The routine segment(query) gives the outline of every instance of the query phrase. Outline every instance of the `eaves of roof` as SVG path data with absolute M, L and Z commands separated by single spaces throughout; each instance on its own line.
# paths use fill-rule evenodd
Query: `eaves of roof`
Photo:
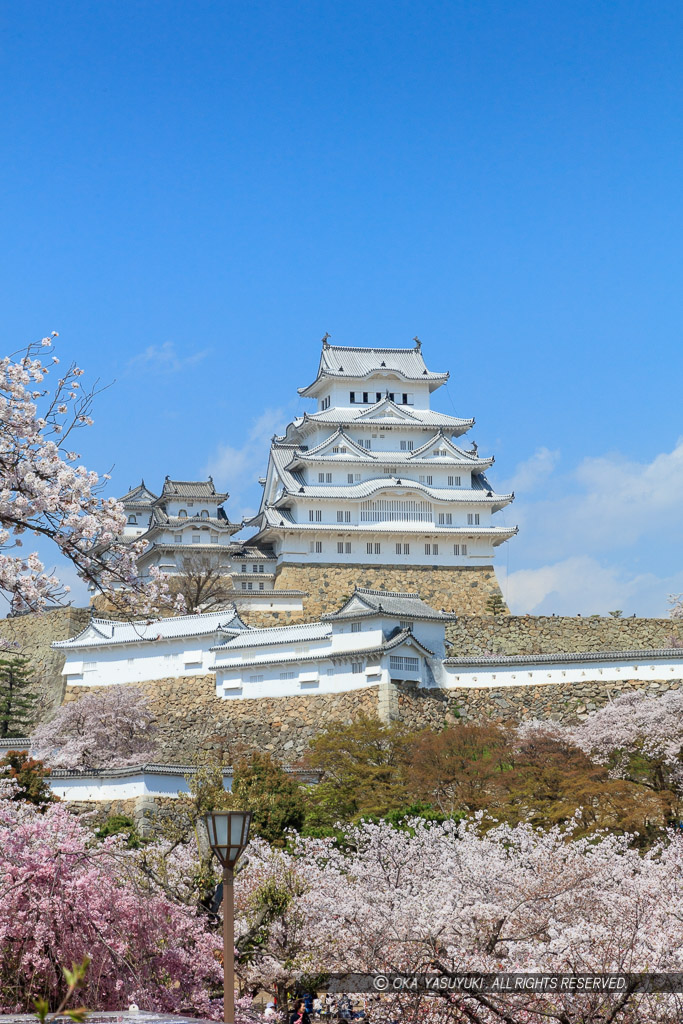
M 55 768 L 51 771 L 50 778 L 77 778 L 85 781 L 89 779 L 126 778 L 132 775 L 144 774 L 155 775 L 168 775 L 182 777 L 189 775 L 194 776 L 200 769 L 195 765 L 146 763 L 115 768 L 78 770 L 72 769 Z M 288 765 L 281 768 L 289 774 L 304 778 L 310 777 L 318 778 L 321 773 L 313 769 L 302 769 Z M 231 766 L 221 766 L 222 778 L 232 778 L 235 769 Z
M 487 504 L 503 506 L 510 503 L 515 499 L 513 494 L 502 495 L 484 492 L 480 489 L 445 487 L 441 488 L 425 484 L 410 478 L 404 478 L 396 476 L 383 476 L 360 482 L 341 486 L 332 484 L 304 484 L 288 488 L 283 495 L 273 503 L 273 507 L 279 507 L 283 502 L 288 503 L 292 498 L 297 499 L 311 498 L 335 500 L 341 499 L 358 499 L 368 497 L 379 491 L 397 488 L 403 490 L 417 490 L 439 501 L 456 504 Z
M 514 655 L 483 657 L 447 658 L 443 664 L 454 667 L 501 667 L 519 665 L 540 665 L 553 664 L 559 666 L 566 664 L 608 661 L 637 661 L 643 663 L 658 660 L 677 660 L 683 666 L 683 649 L 676 648 L 628 650 L 625 651 L 611 650 L 596 652 L 581 652 L 548 654 Z
M 280 512 L 275 513 L 276 518 L 272 520 L 268 517 L 269 508 L 264 515 L 265 522 L 255 524 L 260 526 L 261 534 L 265 536 L 269 530 L 286 529 L 291 532 L 300 531 L 345 534 L 355 533 L 360 534 L 413 534 L 436 535 L 455 538 L 464 537 L 486 537 L 507 539 L 518 534 L 518 527 L 442 526 L 424 523 L 396 523 L 348 524 L 296 523 L 290 519 L 285 521 Z
M 322 624 L 316 622 L 295 624 L 277 627 L 250 628 L 250 636 L 254 642 L 246 644 L 233 644 L 229 641 L 223 644 L 211 646 L 210 650 L 218 650 L 230 652 L 260 646 L 272 646 L 288 643 L 312 643 L 317 641 L 329 639 L 332 634 L 331 627 L 327 627 L 325 631 L 313 636 L 306 636 L 304 632 Z M 298 633 L 291 632 L 286 636 L 281 631 L 289 630 L 290 631 L 298 629 Z M 264 634 L 259 645 L 258 641 L 257 632 Z M 277 634 L 273 639 L 269 638 L 272 634 Z M 272 590 L 271 594 L 277 592 Z
M 367 658 L 380 657 L 404 643 L 409 643 L 417 647 L 429 657 L 435 657 L 434 653 L 417 639 L 410 630 L 403 630 L 398 634 L 378 647 L 333 650 L 327 649 L 311 655 L 299 655 L 275 656 L 249 661 L 245 660 L 228 665 L 213 664 L 210 671 L 232 671 L 243 668 L 249 669 L 261 666 L 287 664 L 294 664 L 327 661 L 347 661 L 355 657 L 363 656 Z M 222 648 L 229 651 L 233 648 Z

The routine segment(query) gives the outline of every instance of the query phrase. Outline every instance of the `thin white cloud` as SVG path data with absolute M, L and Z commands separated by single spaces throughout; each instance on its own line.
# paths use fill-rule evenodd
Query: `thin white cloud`
M 597 559 L 583 555 L 570 557 L 556 563 L 532 569 L 522 569 L 510 574 L 506 587 L 508 604 L 514 613 L 574 615 L 606 614 L 612 610 L 621 609 L 624 614 L 666 616 L 668 611 L 667 595 L 683 588 L 683 569 L 672 576 L 659 576 L 653 572 L 631 573 L 616 565 L 602 565 Z
M 179 354 L 173 342 L 167 341 L 160 345 L 151 345 L 128 361 L 127 368 L 132 371 L 141 370 L 163 374 L 176 373 L 189 368 L 203 361 L 210 353 L 210 348 L 187 354 Z
M 680 529 L 680 510 L 683 506 L 683 439 L 679 439 L 672 451 L 658 454 L 649 462 L 636 462 L 617 453 L 585 458 L 572 473 L 556 481 L 562 485 L 561 496 L 527 502 L 522 491 L 518 492 L 518 503 L 513 507 L 520 526 L 520 546 L 525 552 L 554 562 L 575 553 L 605 556 L 605 552 L 628 549 L 647 538 L 648 554 L 652 558 L 659 544 L 677 535 Z
M 509 493 L 513 492 L 527 495 L 533 492 L 555 470 L 560 458 L 560 452 L 556 450 L 551 450 L 546 447 L 539 447 L 529 458 L 519 463 L 516 468 L 512 477 L 499 483 L 497 490 L 501 493 Z
M 511 572 L 507 585 L 509 605 L 517 612 L 572 614 L 604 613 L 615 608 L 641 615 L 666 615 L 668 594 L 683 589 L 683 568 L 680 557 L 680 511 L 683 506 L 683 438 L 670 451 L 657 454 L 648 462 L 638 462 L 615 452 L 583 459 L 573 471 L 561 476 L 550 469 L 544 474 L 549 493 L 559 495 L 533 500 L 534 467 L 547 470 L 549 462 L 535 455 L 517 468 L 521 478 L 531 468 L 532 497 L 520 486 L 513 515 L 520 526 L 520 536 L 513 541 L 515 563 L 524 567 Z
M 230 492 L 228 507 L 229 517 L 234 521 L 253 513 L 257 510 L 261 494 L 258 478 L 266 474 L 270 442 L 274 434 L 283 432 L 287 417 L 286 411 L 280 407 L 265 410 L 253 424 L 243 445 L 238 447 L 227 444 L 221 444 L 210 458 L 205 468 L 206 473 L 212 475 L 216 483 Z

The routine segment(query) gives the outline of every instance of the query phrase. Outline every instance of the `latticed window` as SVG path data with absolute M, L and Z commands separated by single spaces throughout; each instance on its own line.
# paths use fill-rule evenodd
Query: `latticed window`
M 405 522 L 410 521 L 433 522 L 433 511 L 431 502 L 405 499 L 378 499 L 361 502 L 361 522 L 375 522 L 398 521 Z
M 417 672 L 419 669 L 419 661 L 418 657 L 409 656 L 391 655 L 390 658 L 390 671 L 404 671 Z

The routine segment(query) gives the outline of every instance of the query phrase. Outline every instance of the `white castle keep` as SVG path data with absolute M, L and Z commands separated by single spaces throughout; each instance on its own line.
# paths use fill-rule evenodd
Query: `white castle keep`
M 324 339 L 317 375 L 299 394 L 317 405 L 289 424 L 282 436 L 273 437 L 258 515 L 245 523 L 231 523 L 222 507 L 228 495 L 216 491 L 212 481 L 191 482 L 167 479 L 158 498 L 142 483 L 121 498 L 127 514 L 126 536 L 149 541 L 140 566 L 155 565 L 170 574 L 182 572 L 188 558 L 202 556 L 234 579 L 235 590 L 271 591 L 280 565 L 336 565 L 441 567 L 476 566 L 492 563 L 495 548 L 518 532 L 516 527 L 494 525 L 493 516 L 514 500 L 514 494 L 496 494 L 485 475 L 495 459 L 480 457 L 475 443 L 466 449 L 455 443 L 475 422 L 431 409 L 431 394 L 448 381 L 448 373 L 427 370 L 419 341 L 411 348 L 366 348 L 333 346 Z M 232 538 L 244 526 L 255 528 L 257 533 L 244 543 Z
M 491 562 L 494 548 L 515 534 L 517 528 L 493 525 L 493 515 L 514 500 L 514 494 L 496 495 L 485 475 L 494 458 L 480 458 L 475 444 L 467 452 L 453 441 L 471 428 L 475 420 L 458 418 L 430 409 L 431 395 L 450 375 L 427 370 L 419 341 L 411 349 L 339 347 L 324 341 L 316 379 L 298 393 L 316 402 L 316 409 L 291 422 L 282 436 L 273 438 L 259 514 L 248 524 L 259 528 L 253 543 L 270 545 L 278 562 L 342 564 L 457 565 Z

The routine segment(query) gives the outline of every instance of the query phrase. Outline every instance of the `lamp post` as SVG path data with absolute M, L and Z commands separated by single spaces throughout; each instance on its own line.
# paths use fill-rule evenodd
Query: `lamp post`
M 250 812 L 238 811 L 216 812 L 205 815 L 204 819 L 211 848 L 223 868 L 223 932 L 224 954 L 224 1024 L 234 1024 L 234 893 L 233 884 L 235 863 L 247 845 L 251 816 Z

